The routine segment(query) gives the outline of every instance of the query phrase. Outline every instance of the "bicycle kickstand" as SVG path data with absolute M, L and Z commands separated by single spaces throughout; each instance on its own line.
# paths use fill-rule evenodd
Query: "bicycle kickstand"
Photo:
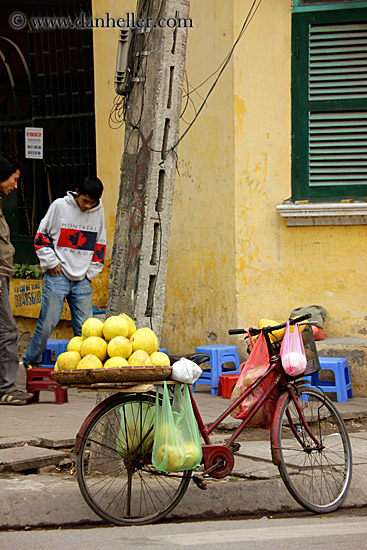
M 204 476 L 217 469 L 224 466 L 224 460 L 220 460 L 214 464 L 209 468 L 200 474 L 198 475 L 193 475 L 192 477 L 192 481 L 196 484 L 199 489 L 206 490 L 207 488 L 207 483 L 204 478 Z

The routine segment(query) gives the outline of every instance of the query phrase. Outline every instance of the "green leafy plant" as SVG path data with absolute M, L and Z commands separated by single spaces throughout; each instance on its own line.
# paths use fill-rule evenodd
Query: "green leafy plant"
M 27 263 L 25 264 L 14 264 L 15 272 L 15 278 L 24 279 L 39 279 L 43 278 L 43 273 L 39 265 L 31 265 Z

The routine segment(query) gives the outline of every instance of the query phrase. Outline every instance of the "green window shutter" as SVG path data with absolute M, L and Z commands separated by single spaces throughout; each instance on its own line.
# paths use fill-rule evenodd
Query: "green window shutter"
M 334 186 L 367 185 L 367 111 L 351 112 L 345 113 L 338 112 L 330 113 L 310 113 L 309 126 L 309 183 L 310 187 Z
M 339 25 L 318 25 L 310 24 L 309 29 L 309 101 L 357 99 L 367 99 L 367 23 L 351 24 L 343 23 Z
M 292 198 L 316 201 L 330 201 L 348 198 L 361 199 L 367 196 L 367 8 L 293 14 L 292 39 Z

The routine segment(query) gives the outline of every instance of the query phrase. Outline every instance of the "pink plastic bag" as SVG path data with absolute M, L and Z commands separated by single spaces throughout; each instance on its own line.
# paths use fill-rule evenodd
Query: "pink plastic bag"
M 289 322 L 287 322 L 284 339 L 283 340 L 280 351 L 280 355 L 284 371 L 289 375 L 293 377 L 300 375 L 305 371 L 307 364 L 307 359 L 305 353 L 304 346 L 298 322 L 294 326 L 294 331 L 290 332 Z

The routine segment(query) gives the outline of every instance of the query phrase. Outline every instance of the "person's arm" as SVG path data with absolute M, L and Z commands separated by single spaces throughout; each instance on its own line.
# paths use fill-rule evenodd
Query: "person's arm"
M 86 278 L 90 281 L 97 276 L 99 272 L 103 269 L 106 247 L 106 235 L 104 221 L 104 213 L 102 209 L 102 213 L 99 226 L 96 242 L 92 259 L 89 267 L 86 274 Z
M 45 216 L 41 221 L 35 237 L 34 244 L 35 250 L 40 263 L 40 265 L 43 271 L 50 270 L 51 274 L 56 275 L 61 274 L 61 268 L 59 260 L 55 252 L 53 239 L 51 236 L 53 224 L 56 223 L 57 217 L 57 207 L 54 202 L 49 208 Z

